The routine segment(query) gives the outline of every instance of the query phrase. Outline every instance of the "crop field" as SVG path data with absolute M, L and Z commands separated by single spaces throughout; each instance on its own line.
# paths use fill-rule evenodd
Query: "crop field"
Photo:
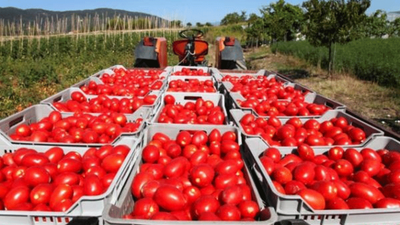
M 336 72 L 347 72 L 353 74 L 360 79 L 373 81 L 386 86 L 396 86 L 400 85 L 400 69 L 399 65 L 400 59 L 400 38 L 378 39 L 362 39 L 350 42 L 348 44 L 342 45 L 337 44 L 334 50 L 334 68 Z M 328 67 L 328 49 L 324 47 L 314 47 L 305 41 L 299 41 L 295 42 L 281 42 L 272 46 L 272 51 L 294 56 L 305 60 L 315 66 L 319 66 L 325 69 Z
M 169 46 L 177 37 L 177 32 L 174 30 L 165 30 L 161 31 L 133 32 L 109 32 L 102 34 L 84 34 L 28 37 L 16 38 L 0 42 L 0 118 L 3 118 L 32 104 L 36 104 L 41 100 L 76 83 L 102 69 L 118 64 L 127 67 L 132 67 L 134 62 L 133 52 L 138 42 L 145 36 L 162 36 L 167 38 Z M 168 58 L 175 58 L 171 54 Z

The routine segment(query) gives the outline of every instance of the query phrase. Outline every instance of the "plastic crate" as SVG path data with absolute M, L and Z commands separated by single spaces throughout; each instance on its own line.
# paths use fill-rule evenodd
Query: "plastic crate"
M 81 89 L 74 87 L 73 88 L 69 88 L 62 91 L 41 101 L 40 103 L 43 104 L 48 105 L 54 110 L 58 111 L 58 109 L 53 106 L 52 103 L 57 102 L 65 102 L 71 99 L 71 94 L 74 92 L 79 92 L 83 94 L 86 97 L 87 101 L 98 97 L 98 95 L 88 95 L 84 93 Z M 158 110 L 159 106 L 161 103 L 161 96 L 160 91 L 150 91 L 148 95 L 156 95 L 157 97 L 155 101 L 152 105 L 144 105 L 138 109 L 143 107 L 151 109 L 151 114 L 153 114 Z M 107 96 L 108 98 L 113 99 L 118 99 L 120 100 L 126 98 L 132 98 L 128 96 Z M 131 114 L 124 114 L 127 115 L 132 115 L 136 113 L 136 111 Z M 149 117 L 145 118 L 143 119 L 149 119 L 147 118 Z M 144 97 L 140 97 L 138 98 L 142 98 Z
M 308 103 L 312 103 L 326 106 L 330 108 L 327 112 L 331 110 L 341 110 L 346 109 L 346 106 L 340 103 L 313 92 L 306 94 L 305 99 L 304 101 Z M 260 116 L 255 110 L 251 108 L 241 107 L 237 101 L 238 100 L 244 101 L 246 100 L 240 93 L 236 92 L 230 92 L 229 95 L 230 102 L 232 103 L 231 109 L 240 109 L 240 110 L 249 112 L 253 114 L 258 117 L 261 117 L 268 118 L 268 116 Z M 278 116 L 278 118 L 283 119 L 289 119 L 293 117 L 297 117 L 301 119 L 305 119 L 318 118 L 324 115 L 311 115 L 309 116 Z M 284 101 L 286 100 L 281 100 Z
M 138 158 L 140 149 L 140 139 L 130 136 L 121 136 L 116 140 L 115 145 L 124 144 L 130 147 L 131 149 L 120 168 L 110 186 L 103 194 L 95 196 L 83 196 L 69 208 L 69 210 L 65 212 L 24 211 L 0 210 L 0 224 L 23 224 L 48 225 L 55 224 L 59 225 L 63 224 L 67 224 L 73 219 L 81 216 L 96 217 L 102 222 L 102 213 L 105 206 L 109 201 L 116 199 L 117 195 L 123 187 L 123 185 L 134 165 L 133 161 L 134 161 Z M 40 146 L 18 145 L 7 145 L 3 143 L 0 143 L 0 156 L 1 156 L 7 153 L 11 153 L 20 148 L 28 148 L 37 150 L 39 152 L 44 152 L 53 146 Z M 73 147 L 65 145 L 57 145 L 58 147 L 62 147 L 65 153 L 75 151 L 83 155 L 88 148 Z
M 190 80 L 195 79 L 200 80 L 198 81 L 202 81 L 211 80 L 212 81 L 214 85 L 215 93 L 217 93 L 218 88 L 218 84 L 215 80 L 214 77 L 204 76 L 171 76 L 166 80 L 168 81 L 166 87 L 166 92 L 170 92 L 168 90 L 170 82 L 174 80 L 181 80 L 187 82 Z
M 206 72 L 210 73 L 209 77 L 210 75 L 211 77 L 211 69 L 209 67 L 201 66 L 173 66 L 171 72 L 171 76 L 174 76 L 174 72 L 178 72 L 182 71 L 183 68 L 190 69 L 188 70 L 196 71 L 200 69 L 202 69 L 206 74 Z
M 29 124 L 37 122 L 43 118 L 48 116 L 50 112 L 54 111 L 50 106 L 42 104 L 44 105 L 35 105 L 28 108 L 22 111 L 12 115 L 4 119 L 0 120 L 0 142 L 9 145 L 46 145 L 55 146 L 61 145 L 65 146 L 86 147 L 97 147 L 102 146 L 105 144 L 95 143 L 70 143 L 48 142 L 42 142 L 20 141 L 12 140 L 8 135 L 15 133 L 16 127 L 21 124 Z M 132 122 L 139 118 L 147 118 L 150 112 L 150 109 L 145 107 L 141 107 L 133 114 L 126 114 L 128 122 Z M 145 126 L 145 122 L 142 122 L 140 126 L 136 132 L 131 133 L 127 133 L 127 135 L 135 136 L 139 136 Z M 72 113 L 62 113 L 63 118 L 74 115 Z M 114 145 L 118 142 L 118 137 L 110 144 Z M 94 115 L 100 115 L 98 114 L 91 114 Z
M 400 208 L 382 209 L 377 208 L 365 210 L 354 209 L 350 210 L 313 210 L 300 196 L 294 195 L 284 195 L 278 192 L 274 186 L 271 179 L 265 170 L 259 158 L 268 146 L 259 138 L 249 138 L 244 141 L 244 150 L 250 158 L 246 159 L 251 167 L 251 172 L 254 176 L 255 182 L 260 184 L 261 188 L 260 193 L 264 194 L 270 206 L 275 207 L 279 220 L 288 219 L 302 219 L 311 224 L 394 224 L 400 224 Z M 363 147 L 354 148 L 359 152 L 364 148 L 370 148 L 375 150 L 384 149 L 400 151 L 400 142 L 392 138 L 381 136 L 373 139 Z M 279 148 L 282 155 L 288 154 L 294 152 L 296 148 L 285 149 Z M 325 153 L 328 149 L 313 147 L 314 151 L 316 155 Z
M 141 164 L 141 158 L 138 159 L 126 182 L 124 187 L 116 200 L 107 205 L 103 213 L 103 217 L 105 224 L 110 225 L 141 224 L 146 224 L 150 225 L 159 224 L 194 224 L 209 225 L 218 223 L 225 224 L 239 225 L 253 223 L 258 224 L 271 225 L 276 222 L 276 215 L 272 207 L 265 207 L 264 201 L 259 195 L 252 177 L 246 165 L 243 172 L 248 180 L 248 184 L 252 187 L 253 194 L 253 198 L 258 204 L 260 208 L 260 215 L 263 220 L 254 222 L 232 221 L 228 222 L 220 221 L 166 221 L 144 220 L 134 220 L 122 219 L 122 216 L 131 212 L 135 203 L 131 193 L 130 186 L 134 177 L 137 173 Z M 150 142 L 153 135 L 159 131 L 173 139 L 175 139 L 178 133 L 182 130 L 201 130 L 209 133 L 216 127 L 207 125 L 203 125 L 199 127 L 194 127 L 190 125 L 183 125 L 178 128 L 168 127 L 160 125 L 151 125 L 145 130 L 144 135 L 143 146 L 146 146 L 148 142 Z M 237 133 L 239 138 L 239 145 L 241 141 L 238 129 L 231 126 L 221 126 L 217 128 L 220 132 L 233 131 Z
M 345 110 L 332 110 L 327 112 L 319 118 L 316 118 L 317 121 L 321 123 L 325 121 L 329 120 L 333 118 L 341 117 L 345 117 L 349 124 L 360 128 L 364 131 L 366 135 L 366 139 L 363 143 L 356 145 L 347 145 L 341 146 L 346 148 L 351 147 L 363 147 L 371 140 L 375 137 L 379 136 L 383 136 L 383 131 L 370 124 L 368 124 L 350 115 L 345 113 Z M 253 138 L 256 137 L 261 137 L 258 135 L 251 135 L 244 133 L 243 129 L 240 123 L 241 118 L 247 113 L 243 111 L 237 109 L 233 109 L 229 111 L 235 125 L 239 127 L 243 134 L 247 137 Z M 286 123 L 289 119 L 280 119 L 282 125 Z M 286 147 L 280 146 L 279 149 L 289 149 L 292 147 Z M 329 148 L 333 146 L 316 146 L 318 147 Z M 304 124 L 308 119 L 300 119 Z M 270 145 L 267 143 L 268 147 Z
M 175 103 L 181 104 L 183 105 L 188 102 L 194 102 L 198 99 L 201 98 L 205 100 L 209 100 L 213 102 L 215 106 L 220 106 L 225 117 L 225 121 L 224 124 L 229 124 L 230 122 L 229 121 L 227 112 L 225 108 L 225 100 L 223 95 L 216 93 L 196 93 L 184 92 L 180 93 L 176 92 L 167 92 L 162 95 L 162 99 L 164 99 L 165 95 L 172 95 L 175 99 Z M 154 117 L 150 121 L 150 123 L 157 123 L 159 116 L 160 118 L 161 111 L 164 107 L 166 103 L 162 102 L 157 112 Z M 182 125 L 180 124 L 175 124 L 178 125 Z

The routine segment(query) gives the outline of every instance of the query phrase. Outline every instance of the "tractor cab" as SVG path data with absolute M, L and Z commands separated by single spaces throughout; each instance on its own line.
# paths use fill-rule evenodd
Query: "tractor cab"
M 164 68 L 168 65 L 167 58 L 167 40 L 163 37 L 151 37 L 145 36 L 139 43 L 136 47 L 134 51 L 135 61 L 134 67 L 153 68 Z
M 200 38 L 204 37 L 203 36 L 203 32 L 201 30 L 193 29 L 188 29 L 179 32 L 179 36 L 185 39 L 174 41 L 172 45 L 174 54 L 179 56 L 179 65 L 192 66 L 207 66 L 207 62 L 204 57 L 208 54 L 208 43 Z
M 247 70 L 246 65 L 244 60 L 243 51 L 239 40 L 233 37 L 218 37 L 216 40 L 215 44 L 216 48 L 215 66 L 219 69 L 238 70 Z

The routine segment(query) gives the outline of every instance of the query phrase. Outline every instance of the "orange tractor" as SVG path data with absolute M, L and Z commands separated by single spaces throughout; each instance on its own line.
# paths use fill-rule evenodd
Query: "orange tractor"
M 204 34 L 201 30 L 195 29 L 187 29 L 179 32 L 179 35 L 182 39 L 174 41 L 172 45 L 173 53 L 178 56 L 179 61 L 178 65 L 191 66 L 208 66 L 208 63 L 205 57 L 208 53 L 208 49 L 209 45 L 208 42 L 202 39 Z M 134 67 L 142 67 L 163 68 L 168 65 L 167 58 L 167 40 L 164 38 L 145 37 L 136 48 L 134 53 L 136 58 Z M 240 41 L 232 37 L 218 37 L 216 40 L 215 67 L 219 69 L 246 69 L 246 68 L 243 56 L 243 51 L 240 44 Z

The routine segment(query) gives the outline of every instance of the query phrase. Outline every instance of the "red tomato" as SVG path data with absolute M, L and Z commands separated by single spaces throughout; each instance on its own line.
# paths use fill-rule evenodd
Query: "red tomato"
M 149 219 L 154 220 L 171 220 L 175 221 L 178 220 L 175 216 L 170 213 L 166 212 L 158 212 L 156 213 Z
M 173 159 L 165 166 L 163 172 L 166 177 L 171 178 L 175 178 L 180 176 L 184 173 L 187 172 L 190 165 L 190 163 L 187 158 L 181 156 Z
M 135 202 L 133 210 L 131 214 L 134 216 L 141 216 L 145 219 L 149 219 L 150 218 L 155 214 L 159 212 L 159 207 L 155 201 L 153 199 L 149 198 L 142 198 Z
M 176 137 L 176 143 L 177 143 L 181 146 L 183 147 L 187 145 L 191 144 L 192 139 L 191 134 L 187 131 L 181 131 L 181 133 L 180 131 Z
M 214 177 L 215 173 L 213 168 L 208 164 L 201 164 L 194 166 L 191 170 L 190 175 L 190 179 L 193 185 L 202 188 L 200 187 L 205 187 L 211 184 L 211 183 L 214 179 Z
M 107 156 L 104 158 L 101 164 L 101 167 L 105 169 L 108 172 L 114 173 L 118 172 L 118 171 L 122 165 L 125 159 L 125 156 L 120 154 L 115 153 Z
M 372 204 L 376 204 L 375 203 L 383 198 L 384 198 L 384 196 L 381 191 L 380 191 L 376 188 L 367 184 L 357 182 L 350 185 L 351 195 L 351 196 L 356 197 L 362 198 L 368 201 Z
M 382 198 L 374 204 L 374 207 L 377 208 L 400 208 L 400 200 L 391 198 Z
M 247 201 L 243 201 L 238 205 L 238 209 L 240 210 L 242 218 L 256 218 L 260 210 L 258 205 L 256 202 L 249 200 L 245 200 Z
M 142 160 L 143 158 L 144 162 L 151 163 L 156 163 L 160 156 L 160 153 L 159 148 L 153 145 L 147 145 L 143 150 L 142 155 Z
M 50 200 L 51 195 L 54 189 L 54 186 L 51 184 L 40 184 L 35 187 L 34 187 L 30 193 L 30 202 L 35 205 L 42 204 L 48 204 Z
M 297 152 L 302 160 L 308 160 L 310 161 L 314 159 L 315 155 L 313 148 L 306 144 L 299 144 L 297 148 Z
M 218 217 L 215 213 L 211 212 L 205 212 L 203 213 L 198 216 L 198 220 L 201 221 L 218 221 L 222 219 Z
M 372 209 L 373 207 L 371 203 L 367 200 L 363 198 L 359 197 L 352 197 L 346 200 L 347 204 L 350 209 Z
M 166 210 L 171 211 L 176 211 L 184 209 L 187 205 L 187 201 L 182 192 L 177 189 L 177 188 L 170 185 L 161 185 L 157 190 L 155 193 L 153 198 L 160 207 Z
M 288 168 L 284 167 L 280 167 L 278 168 L 277 168 L 273 171 L 272 176 L 273 180 L 274 180 L 280 183 L 281 184 L 285 184 L 291 180 L 292 180 L 293 176 L 291 172 Z
M 57 167 L 59 173 L 66 172 L 73 172 L 78 173 L 81 171 L 82 167 L 82 163 L 78 160 L 70 158 L 64 158 L 58 162 Z
M 17 209 L 18 205 L 28 202 L 30 193 L 30 189 L 28 187 L 24 186 L 19 186 L 10 190 L 5 197 L 3 201 L 4 201 L 4 206 L 9 210 Z
M 336 171 L 338 175 L 342 177 L 346 177 L 353 173 L 354 169 L 352 164 L 348 161 L 344 159 L 340 159 L 335 162 L 337 163 L 334 163 L 332 168 Z
M 183 191 L 183 193 L 188 202 L 188 204 L 192 204 L 194 202 L 199 198 L 201 197 L 201 194 L 200 189 L 194 186 L 188 186 L 190 187 L 186 187 Z
M 338 191 L 336 186 L 334 182 L 330 181 L 318 181 L 311 185 L 311 189 L 315 190 L 322 194 L 326 201 L 332 200 L 336 198 L 337 198 Z
M 216 215 L 224 221 L 236 221 L 240 220 L 241 216 L 240 211 L 235 205 L 227 204 L 225 204 L 218 208 Z
M 323 196 L 323 195 L 316 191 L 311 189 L 302 189 L 304 190 L 300 190 L 297 194 L 301 196 L 305 202 L 309 204 L 314 210 L 321 210 L 325 209 L 325 200 Z
M 383 164 L 382 164 L 377 160 L 369 158 L 364 158 L 360 165 L 360 169 L 366 172 L 371 177 L 372 177 L 378 174 L 383 167 Z
M 284 190 L 285 188 L 285 193 L 289 195 L 293 195 L 297 193 L 299 191 L 306 188 L 306 187 L 302 182 L 294 180 L 292 180 L 288 182 L 285 184 Z
M 33 166 L 42 166 L 49 162 L 49 160 L 44 154 L 40 153 L 30 153 L 32 154 L 27 154 L 22 158 L 21 163 L 22 166 L 30 167 Z
M 51 163 L 58 163 L 58 161 L 62 159 L 64 155 L 64 152 L 62 148 L 58 147 L 53 147 L 49 149 L 45 152 L 45 154 L 48 158 Z
M 353 166 L 354 167 L 358 167 L 361 163 L 363 161 L 363 157 L 360 152 L 353 148 L 348 148 L 344 153 L 344 158 L 350 162 Z
M 85 177 L 84 182 L 83 188 L 84 194 L 90 196 L 99 195 L 103 193 L 104 192 L 104 188 L 100 178 L 95 175 L 89 175 Z
M 336 198 L 329 200 L 326 203 L 326 209 L 343 210 L 349 209 L 349 207 L 346 202 L 342 198 L 336 197 Z
M 220 200 L 223 203 L 227 204 L 238 205 L 241 201 L 242 203 L 243 197 L 242 188 L 239 186 L 232 186 L 225 188 L 221 193 Z
M 306 185 L 310 184 L 313 182 L 315 175 L 315 170 L 314 172 L 315 165 L 310 162 L 304 162 L 306 163 L 302 163 L 295 167 L 294 171 L 293 172 L 293 178 L 296 180 L 301 182 Z
M 24 177 L 23 177 L 25 182 L 31 187 L 34 187 L 40 184 L 45 183 L 49 183 L 51 180 L 50 174 L 42 167 L 38 166 L 33 166 L 26 169 Z
M 220 206 L 220 204 L 216 198 L 210 195 L 203 195 L 194 202 L 192 206 L 193 207 L 193 211 L 196 217 L 198 217 L 203 213 L 209 212 L 211 213 L 215 213 L 218 209 Z

